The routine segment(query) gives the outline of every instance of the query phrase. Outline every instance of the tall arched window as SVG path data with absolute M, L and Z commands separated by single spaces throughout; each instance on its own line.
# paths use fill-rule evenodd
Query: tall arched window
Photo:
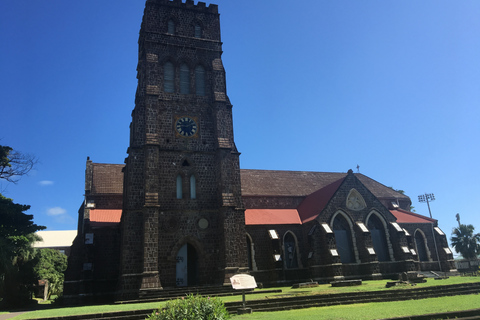
M 183 192 L 182 179 L 181 175 L 178 175 L 176 179 L 176 195 L 177 199 L 182 199 L 183 197 Z
M 351 229 L 349 224 L 343 215 L 337 214 L 333 223 L 333 230 L 335 235 L 335 239 L 338 253 L 339 253 L 340 257 L 342 263 L 354 263 L 355 261 L 352 242 Z
M 200 65 L 195 68 L 195 81 L 196 95 L 203 96 L 205 95 L 205 70 L 203 66 Z
M 166 62 L 164 66 L 164 91 L 169 93 L 173 93 L 174 91 L 174 84 L 175 72 L 173 63 L 169 62 Z
M 175 23 L 172 19 L 168 20 L 168 28 L 167 33 L 169 34 L 173 34 L 171 35 L 175 34 Z
M 247 258 L 248 266 L 249 270 L 253 270 L 253 266 L 252 251 L 252 243 L 250 238 L 247 234 L 246 236 L 247 250 Z
M 418 230 L 417 230 L 414 237 L 417 254 L 419 261 L 429 261 L 426 244 L 426 241 L 423 234 Z
M 285 265 L 287 269 L 294 268 L 298 268 L 298 264 L 297 245 L 296 240 L 292 233 L 288 231 L 285 235 L 284 240 L 284 249 Z
M 196 179 L 194 175 L 191 175 L 190 178 L 190 198 L 192 199 L 196 199 Z
M 183 94 L 189 94 L 190 92 L 190 71 L 187 65 L 186 64 L 182 64 L 180 67 L 180 93 Z
M 390 257 L 388 252 L 388 248 L 384 226 L 380 219 L 375 214 L 371 214 L 368 220 L 367 226 L 371 234 L 374 249 L 377 255 L 378 261 L 390 261 Z
M 197 23 L 196 25 L 195 23 L 194 30 L 194 34 L 195 38 L 201 38 L 202 36 L 202 30 L 201 26 Z

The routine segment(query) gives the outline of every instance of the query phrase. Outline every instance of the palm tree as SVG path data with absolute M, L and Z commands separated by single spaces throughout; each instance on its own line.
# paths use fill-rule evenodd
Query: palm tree
M 456 252 L 460 253 L 465 259 L 477 259 L 477 257 L 480 253 L 480 233 L 474 234 L 474 229 L 473 225 L 469 225 L 459 224 L 459 228 L 454 228 L 452 232 L 451 242 Z

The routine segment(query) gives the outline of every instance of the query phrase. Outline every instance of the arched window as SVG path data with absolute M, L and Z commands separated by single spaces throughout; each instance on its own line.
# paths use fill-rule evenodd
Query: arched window
M 195 68 L 195 81 L 196 95 L 203 96 L 205 95 L 205 70 L 203 66 L 200 65 Z
M 192 199 L 196 199 L 196 179 L 194 175 L 191 175 L 190 178 L 190 198 Z
M 183 192 L 182 179 L 181 175 L 178 175 L 176 179 L 176 195 L 177 199 L 182 199 L 183 197 Z
M 368 220 L 367 226 L 371 234 L 374 249 L 377 255 L 378 261 L 390 261 L 390 257 L 388 252 L 388 248 L 384 226 L 380 219 L 375 214 L 371 214 Z
M 296 240 L 292 233 L 288 231 L 285 235 L 284 240 L 284 247 L 285 267 L 288 269 L 294 268 L 298 268 L 298 264 L 297 245 Z
M 249 269 L 254 271 L 258 270 L 255 259 L 255 249 L 253 240 L 249 234 L 247 232 L 246 234 L 247 253 L 247 257 L 248 267 Z
M 201 38 L 202 36 L 202 30 L 201 26 L 197 23 L 196 25 L 195 23 L 194 30 L 194 34 L 195 38 Z
M 183 94 L 189 94 L 190 92 L 190 71 L 187 65 L 186 64 L 182 64 L 180 67 L 180 93 Z
M 418 230 L 417 230 L 414 237 L 417 254 L 419 261 L 429 261 L 426 244 L 426 241 L 424 237 L 423 233 Z
M 166 62 L 164 66 L 164 91 L 169 93 L 173 93 L 174 91 L 174 82 L 175 74 L 174 67 L 173 63 L 169 62 Z
M 246 236 L 247 250 L 247 256 L 248 266 L 249 270 L 253 270 L 253 266 L 252 251 L 252 243 L 250 238 L 247 234 Z
M 350 226 L 345 218 L 342 214 L 337 214 L 333 223 L 333 230 L 335 235 L 335 239 L 338 253 L 339 253 L 340 257 L 342 263 L 354 263 L 355 261 L 354 257 L 352 241 L 351 230 Z
M 175 23 L 172 19 L 168 20 L 168 28 L 167 33 L 170 34 L 174 35 L 175 33 Z

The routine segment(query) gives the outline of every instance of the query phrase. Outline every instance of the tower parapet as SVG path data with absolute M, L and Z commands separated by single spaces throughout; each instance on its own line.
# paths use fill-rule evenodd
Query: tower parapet
M 209 4 L 207 8 L 205 1 L 203 2 L 199 1 L 196 6 L 193 0 L 187 0 L 183 3 L 182 0 L 147 0 L 147 2 L 150 2 L 160 4 L 168 5 L 172 7 L 176 7 L 178 8 L 195 10 L 200 12 L 201 11 L 208 13 L 212 13 L 217 14 L 218 12 L 218 5 L 214 4 Z

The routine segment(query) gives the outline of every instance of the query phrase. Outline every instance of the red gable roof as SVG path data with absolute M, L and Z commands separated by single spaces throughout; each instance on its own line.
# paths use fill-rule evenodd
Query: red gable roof
M 305 198 L 301 203 L 298 208 L 299 214 L 303 224 L 316 218 L 325 207 L 334 194 L 337 190 L 345 178 L 342 178 L 316 191 Z
M 390 210 L 390 211 L 397 219 L 396 223 L 429 223 L 429 224 L 437 222 L 437 220 L 421 215 L 415 213 L 400 209 L 396 209 L 394 210 Z
M 122 213 L 121 209 L 114 210 L 96 209 L 91 209 L 90 212 L 90 222 L 94 225 L 98 225 L 113 224 L 120 223 Z
M 293 224 L 302 224 L 296 209 L 246 209 L 245 212 L 245 225 L 270 225 Z

